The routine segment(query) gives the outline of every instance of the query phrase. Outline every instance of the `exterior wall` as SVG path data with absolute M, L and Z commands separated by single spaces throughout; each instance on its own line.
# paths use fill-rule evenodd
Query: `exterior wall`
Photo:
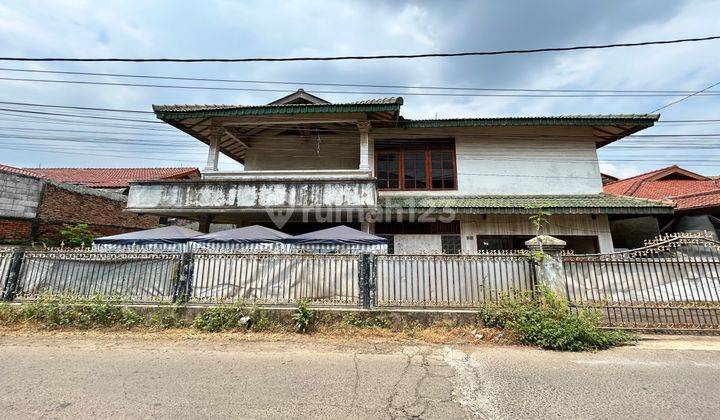
M 0 243 L 7 241 L 21 241 L 30 238 L 32 234 L 33 222 L 32 220 L 20 219 L 6 219 L 0 218 Z
M 480 215 L 460 215 L 462 242 L 462 248 L 464 252 L 472 253 L 477 251 L 476 235 L 535 235 L 535 230 L 527 215 L 509 215 L 487 214 L 485 219 Z M 604 253 L 613 252 L 613 244 L 607 215 L 597 215 L 594 220 L 591 215 L 554 215 L 549 217 L 550 224 L 544 229 L 544 234 L 552 236 L 557 235 L 598 236 L 600 252 Z
M 320 141 L 318 153 L 318 135 L 311 132 L 307 138 L 296 136 L 278 136 L 270 138 L 250 139 L 247 144 L 250 148 L 246 151 L 245 164 L 245 170 L 296 170 L 327 169 L 358 169 L 359 163 L 359 135 L 347 137 L 331 136 L 320 133 Z
M 528 195 L 595 194 L 602 192 L 602 184 L 594 138 L 589 127 L 503 127 L 497 128 L 384 131 L 373 132 L 375 141 L 383 139 L 404 138 L 412 139 L 455 138 L 458 189 L 451 191 L 427 191 L 379 192 L 384 195 Z
M 42 192 L 43 184 L 41 180 L 34 178 L 16 174 L 0 172 L 0 217 L 17 218 L 27 218 L 31 219 L 36 216 Z
M 39 212 L 40 228 L 40 234 L 44 235 L 55 231 L 65 223 L 87 223 L 94 230 L 102 234 L 122 233 L 131 229 L 144 229 L 156 227 L 158 223 L 158 217 L 154 216 L 132 214 L 123 211 L 126 204 L 124 200 L 110 198 L 108 193 L 97 191 L 88 192 L 79 187 L 57 185 L 49 182 L 46 186 Z
M 442 252 L 441 235 L 422 234 L 418 235 L 397 234 L 393 235 L 394 241 L 394 254 L 414 254 L 435 253 Z
M 0 172 L 0 242 L 29 241 L 56 237 L 63 224 L 84 223 L 89 225 L 90 230 L 100 235 L 112 235 L 140 229 L 152 228 L 158 226 L 158 216 L 141 216 L 123 211 L 126 205 L 125 197 L 119 194 L 97 190 L 4 172 Z

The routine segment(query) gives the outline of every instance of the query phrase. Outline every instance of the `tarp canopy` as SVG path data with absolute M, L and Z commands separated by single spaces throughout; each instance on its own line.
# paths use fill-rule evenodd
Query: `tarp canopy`
M 204 243 L 238 243 L 243 244 L 282 242 L 291 236 L 279 231 L 258 225 L 251 226 L 235 229 L 221 231 L 196 237 L 192 239 L 193 242 Z
M 387 239 L 380 237 L 354 229 L 347 226 L 342 225 L 291 237 L 285 240 L 286 243 L 297 244 L 333 244 L 337 245 L 350 244 L 387 244 Z
M 134 245 L 151 244 L 181 244 L 186 243 L 193 238 L 202 235 L 202 233 L 186 228 L 178 226 L 168 226 L 166 227 L 151 229 L 99 238 L 94 239 L 94 244 Z

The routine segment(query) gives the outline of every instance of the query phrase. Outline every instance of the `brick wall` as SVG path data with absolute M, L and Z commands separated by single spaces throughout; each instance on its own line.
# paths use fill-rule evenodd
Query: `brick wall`
M 159 218 L 157 216 L 139 215 L 133 213 L 123 212 L 127 202 L 109 198 L 113 194 L 96 191 L 87 191 L 81 188 L 47 183 L 38 215 L 39 221 L 39 235 L 46 237 L 52 237 L 65 224 L 83 223 L 88 224 L 91 230 L 101 235 L 111 235 L 130 231 L 157 227 Z
M 32 227 L 32 220 L 20 219 L 6 219 L 0 218 L 0 243 L 3 242 L 24 241 L 31 237 Z
M 55 239 L 64 224 L 84 223 L 89 225 L 90 230 L 99 236 L 104 236 L 157 227 L 159 220 L 158 216 L 139 215 L 122 211 L 126 206 L 126 198 L 119 194 L 97 190 L 4 172 L 0 172 L 0 243 L 21 241 L 26 242 L 36 240 Z

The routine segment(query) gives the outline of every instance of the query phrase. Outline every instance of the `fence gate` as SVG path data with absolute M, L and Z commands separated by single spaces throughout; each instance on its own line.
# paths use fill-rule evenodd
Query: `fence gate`
M 567 284 L 567 298 L 575 308 L 599 308 L 608 326 L 656 329 L 707 330 L 720 329 L 720 243 L 703 236 L 678 236 L 661 238 L 642 248 L 619 253 L 588 255 L 563 255 L 563 263 Z

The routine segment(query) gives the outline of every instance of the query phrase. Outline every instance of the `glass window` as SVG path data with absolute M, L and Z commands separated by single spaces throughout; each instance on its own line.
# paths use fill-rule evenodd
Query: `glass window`
M 442 252 L 445 254 L 459 254 L 461 250 L 461 235 L 441 235 L 441 242 Z
M 376 143 L 376 151 L 375 155 L 377 184 L 379 189 L 422 190 L 452 190 L 457 188 L 455 165 L 454 140 L 428 140 L 426 141 L 381 141 Z
M 377 182 L 378 188 L 387 189 L 399 189 L 399 158 L 397 152 L 381 152 L 377 154 L 376 170 L 377 176 Z

